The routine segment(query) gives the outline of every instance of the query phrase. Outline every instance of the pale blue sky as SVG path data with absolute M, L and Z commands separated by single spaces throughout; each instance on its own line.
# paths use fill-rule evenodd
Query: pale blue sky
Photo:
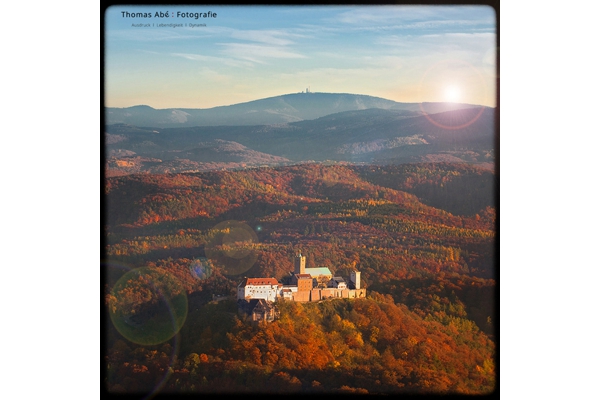
M 496 29 L 495 10 L 486 6 L 157 6 L 152 7 L 121 6 L 108 8 L 105 15 L 105 105 L 111 107 L 125 107 L 143 104 L 158 108 L 206 108 L 243 102 L 305 90 L 309 86 L 313 92 L 348 93 L 365 94 L 403 102 L 440 101 L 454 101 L 495 106 L 495 65 Z M 170 15 L 179 12 L 214 12 L 217 18 L 179 18 Z M 156 27 L 160 23 L 206 24 L 206 27 Z M 152 18 L 124 18 L 122 12 L 151 13 Z M 155 12 L 169 12 L 169 18 L 155 18 Z M 133 24 L 150 24 L 150 27 L 132 27 Z

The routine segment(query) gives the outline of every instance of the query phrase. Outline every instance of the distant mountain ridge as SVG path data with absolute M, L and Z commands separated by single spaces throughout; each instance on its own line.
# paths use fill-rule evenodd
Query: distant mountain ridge
M 487 107 L 478 107 L 424 115 L 412 111 L 400 110 L 370 109 L 340 112 L 315 119 L 283 124 L 241 126 L 205 126 L 169 128 L 139 127 L 126 124 L 106 125 L 105 141 L 109 162 L 108 167 L 119 174 L 143 172 L 157 173 L 172 172 L 188 172 L 221 169 L 242 168 L 252 166 L 270 166 L 309 162 L 337 162 L 391 164 L 413 162 L 453 162 L 492 163 L 494 159 L 495 137 L 495 110 Z
M 456 103 L 402 103 L 378 97 L 365 95 L 341 93 L 317 93 L 294 93 L 225 106 L 202 109 L 181 108 L 155 109 L 146 105 L 141 105 L 124 108 L 105 107 L 105 123 L 109 125 L 121 123 L 143 127 L 172 128 L 179 127 L 212 126 L 274 125 L 315 119 L 339 112 L 364 110 L 368 109 L 401 110 L 413 113 L 412 115 L 422 115 L 424 109 L 428 114 L 482 106 Z

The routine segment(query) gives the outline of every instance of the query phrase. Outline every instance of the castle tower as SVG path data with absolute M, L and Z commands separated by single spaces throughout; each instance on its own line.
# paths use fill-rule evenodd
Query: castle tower
M 352 271 L 350 276 L 350 280 L 354 283 L 355 289 L 360 289 L 360 271 Z
M 301 253 L 300 253 L 295 257 L 294 262 L 294 273 L 297 274 L 305 274 L 306 257 L 301 255 Z

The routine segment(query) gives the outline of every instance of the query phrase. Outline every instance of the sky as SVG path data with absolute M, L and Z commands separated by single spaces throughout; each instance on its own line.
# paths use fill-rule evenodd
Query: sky
M 112 6 L 104 14 L 104 98 L 106 107 L 125 107 L 147 105 L 156 108 L 211 108 L 303 91 L 370 95 L 400 102 L 421 102 L 448 101 L 496 107 L 496 17 L 494 8 L 486 6 L 393 6 Z M 212 12 L 216 17 L 187 17 L 182 13 L 205 13 Z M 152 17 L 136 17 L 133 13 L 147 13 Z M 184 24 L 176 27 L 162 26 L 158 24 Z

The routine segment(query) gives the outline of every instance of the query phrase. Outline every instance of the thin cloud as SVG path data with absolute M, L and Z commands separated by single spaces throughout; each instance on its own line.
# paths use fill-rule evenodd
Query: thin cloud
M 184 53 L 171 53 L 170 56 L 181 57 L 189 60 L 205 62 L 219 65 L 227 65 L 233 67 L 251 67 L 254 65 L 250 62 L 229 58 L 210 56 L 202 55 L 198 54 Z
M 106 40 L 127 40 L 143 42 L 178 41 L 184 39 L 197 39 L 207 36 L 203 34 L 198 34 L 192 35 L 188 34 L 193 30 L 185 30 L 185 34 L 180 33 L 174 29 L 163 29 L 139 28 L 138 29 L 122 30 L 117 30 L 106 32 Z
M 378 24 L 394 22 L 409 21 L 415 20 L 430 19 L 435 15 L 437 16 L 436 10 L 430 7 L 414 6 L 379 6 L 370 8 L 357 7 L 356 9 L 345 11 L 332 18 L 333 21 L 348 24 Z
M 199 75 L 211 81 L 211 82 L 224 83 L 228 83 L 232 81 L 232 77 L 221 73 L 212 69 L 204 67 L 205 68 L 202 68 L 198 71 Z
M 398 25 L 407 27 L 438 26 L 442 24 L 470 24 L 489 23 L 494 11 L 490 8 L 477 6 L 473 7 L 465 6 L 452 6 L 448 7 L 440 6 L 401 6 L 388 6 L 360 7 L 342 12 L 330 19 L 334 22 L 353 25 Z M 465 16 L 472 16 L 472 19 L 465 19 Z
M 403 49 L 408 49 L 412 54 L 429 53 L 443 53 L 449 50 L 455 50 L 460 49 L 470 53 L 483 52 L 487 51 L 490 46 L 495 46 L 495 42 L 496 34 L 487 32 L 471 33 L 459 33 L 454 32 L 450 33 L 429 34 L 421 35 L 395 35 L 381 36 L 375 40 L 375 44 L 385 46 L 391 49 L 402 53 Z
M 231 32 L 231 38 L 257 42 L 277 46 L 286 46 L 294 43 L 293 38 L 305 38 L 306 36 L 282 30 L 235 30 Z
M 246 60 L 258 63 L 265 63 L 265 58 L 285 59 L 302 58 L 306 58 L 304 55 L 293 52 L 283 47 L 255 44 L 229 43 L 219 43 L 219 45 L 223 47 L 222 53 L 234 58 Z
M 365 56 L 361 58 L 361 61 L 368 65 L 375 66 L 381 68 L 385 68 L 398 69 L 402 68 L 405 61 L 403 57 L 395 56 L 388 56 L 382 55 L 384 56 Z

